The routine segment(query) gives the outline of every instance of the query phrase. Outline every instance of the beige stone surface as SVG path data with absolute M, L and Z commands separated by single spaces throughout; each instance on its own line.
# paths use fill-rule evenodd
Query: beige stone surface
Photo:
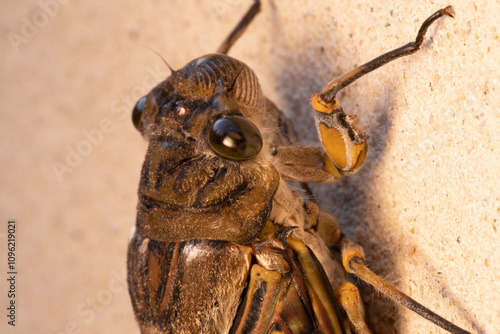
M 365 167 L 357 174 L 335 184 L 314 188 L 324 210 L 334 213 L 343 225 L 344 232 L 364 246 L 371 268 L 404 291 L 448 319 L 475 333 L 499 333 L 500 312 L 498 219 L 500 210 L 499 171 L 500 164 L 499 23 L 499 1 L 415 1 L 264 0 L 262 12 L 230 53 L 256 70 L 266 94 L 296 122 L 305 143 L 317 142 L 309 107 L 309 97 L 333 77 L 413 39 L 422 20 L 438 9 L 453 3 L 457 19 L 444 18 L 430 28 L 421 52 L 388 65 L 349 86 L 338 95 L 346 112 L 358 115 L 359 125 L 369 133 L 371 150 Z M 130 123 L 130 113 L 135 101 L 169 73 L 166 66 L 150 48 L 160 52 L 175 69 L 201 54 L 213 52 L 249 6 L 250 0 L 117 1 L 22 0 L 2 2 L 0 53 L 1 86 L 0 215 L 0 301 L 2 333 L 138 333 L 125 284 L 125 256 L 128 233 L 135 219 L 136 189 L 146 144 Z M 363 297 L 369 308 L 371 327 L 378 333 L 445 333 L 426 321 L 365 287 Z M 17 220 L 17 327 L 6 325 L 6 220 Z

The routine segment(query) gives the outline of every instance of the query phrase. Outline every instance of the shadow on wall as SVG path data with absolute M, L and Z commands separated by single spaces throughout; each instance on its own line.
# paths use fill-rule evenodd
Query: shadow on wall
M 367 199 L 371 197 L 370 186 L 376 167 L 384 153 L 390 130 L 390 121 L 391 99 L 396 93 L 394 88 L 388 82 L 381 96 L 368 97 L 373 101 L 362 108 L 369 111 L 371 115 L 359 114 L 356 103 L 356 97 L 349 95 L 349 88 L 340 91 L 338 97 L 344 109 L 349 114 L 358 114 L 360 119 L 360 128 L 368 134 L 369 154 L 364 166 L 356 175 L 342 178 L 337 184 L 313 185 L 313 191 L 317 198 L 321 209 L 333 214 L 339 221 L 345 234 L 359 243 L 364 247 L 369 265 L 373 270 L 383 277 L 388 277 L 393 270 L 394 260 L 390 252 L 385 250 L 382 243 L 384 232 L 376 216 L 367 216 L 366 212 L 377 212 L 368 206 Z M 286 51 L 274 53 L 270 63 L 281 64 L 282 68 L 274 68 L 272 73 L 276 76 L 275 80 L 279 85 L 279 101 L 274 101 L 287 115 L 293 123 L 300 139 L 301 144 L 319 144 L 315 129 L 310 98 L 312 94 L 322 89 L 331 80 L 342 73 L 345 69 L 349 70 L 361 64 L 341 64 L 334 59 L 339 57 L 343 50 L 339 48 L 326 49 L 323 43 L 328 39 L 328 45 L 345 45 L 352 42 L 348 36 L 337 36 L 334 29 L 324 29 L 324 38 L 314 39 L 308 37 L 306 32 L 298 36 L 297 40 L 287 40 L 286 26 L 281 24 L 283 21 L 277 8 L 272 8 L 272 31 L 269 35 L 272 40 L 273 49 Z M 367 319 L 370 329 L 378 333 L 396 333 L 395 324 L 399 313 L 393 302 L 381 296 L 366 284 L 360 284 L 360 280 L 353 279 L 360 288 L 367 312 Z
M 321 209 L 331 213 L 338 219 L 345 234 L 364 247 L 369 265 L 376 273 L 390 282 L 398 278 L 391 276 L 396 266 L 392 247 L 388 245 L 391 225 L 382 221 L 379 208 L 380 194 L 376 194 L 375 185 L 376 172 L 383 159 L 392 131 L 391 115 L 398 93 L 393 81 L 395 74 L 389 74 L 376 84 L 381 89 L 374 94 L 365 94 L 361 96 L 352 93 L 364 85 L 369 76 L 363 78 L 338 93 L 338 98 L 347 114 L 359 115 L 358 123 L 368 136 L 369 153 L 365 165 L 356 175 L 342 178 L 336 185 L 314 185 L 313 192 L 317 197 Z M 360 65 L 353 63 L 341 63 L 357 58 L 353 53 L 364 54 L 367 47 L 357 49 L 349 47 L 344 50 L 338 46 L 353 44 L 352 37 L 335 34 L 335 17 L 325 26 L 304 23 L 307 19 L 296 22 L 289 22 L 277 8 L 271 5 L 271 32 L 268 36 L 274 51 L 269 63 L 277 65 L 272 72 L 279 87 L 277 106 L 283 110 L 294 124 L 301 144 L 319 144 L 315 129 L 310 98 L 312 94 L 321 90 L 330 80 Z M 400 308 L 369 286 L 353 276 L 353 280 L 360 288 L 367 312 L 367 321 L 371 330 L 378 333 L 399 333 Z M 473 320 L 467 313 L 465 308 L 454 295 L 445 297 L 454 303 L 464 319 Z M 294 35 L 287 34 L 287 28 L 295 24 L 305 24 L 301 32 L 294 31 Z M 312 39 L 308 33 L 312 29 L 320 29 L 319 33 L 315 30 Z M 445 282 L 438 282 L 445 291 Z M 371 60 L 361 56 L 364 62 Z M 357 101 L 362 101 L 358 107 Z

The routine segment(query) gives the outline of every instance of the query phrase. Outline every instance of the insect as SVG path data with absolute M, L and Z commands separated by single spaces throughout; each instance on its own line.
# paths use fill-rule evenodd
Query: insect
M 297 144 L 291 124 L 277 107 L 263 95 L 256 76 L 246 64 L 226 54 L 260 10 L 260 0 L 255 2 L 215 54 L 201 56 L 173 73 L 137 102 L 132 114 L 134 126 L 150 141 L 141 175 L 137 221 L 129 243 L 128 258 L 128 283 L 134 311 L 142 333 L 369 333 L 364 317 L 363 306 L 357 288 L 347 280 L 347 273 L 354 274 L 386 295 L 452 333 L 467 333 L 397 290 L 367 268 L 363 249 L 343 235 L 336 219 L 318 209 L 307 183 L 335 182 L 343 175 L 353 173 L 361 168 L 367 153 L 366 137 L 343 110 L 336 96 L 337 92 L 362 76 L 395 59 L 418 51 L 429 26 L 441 17 L 455 14 L 450 6 L 436 12 L 422 24 L 415 41 L 387 53 L 328 83 L 323 90 L 311 98 L 316 125 L 322 146 L 302 146 Z M 299 182 L 303 191 L 291 187 L 287 182 Z

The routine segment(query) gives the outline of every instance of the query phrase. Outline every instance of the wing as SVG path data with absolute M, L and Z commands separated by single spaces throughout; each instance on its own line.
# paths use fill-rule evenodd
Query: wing
M 145 238 L 136 233 L 130 241 L 128 253 L 128 277 L 129 289 L 135 314 L 141 328 L 141 333 L 227 333 L 231 327 L 247 283 L 251 257 L 251 248 L 226 242 L 199 240 L 176 243 L 159 242 Z

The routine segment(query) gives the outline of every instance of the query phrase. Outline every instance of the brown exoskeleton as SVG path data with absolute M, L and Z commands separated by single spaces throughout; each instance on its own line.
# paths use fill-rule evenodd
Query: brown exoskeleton
M 346 272 L 354 274 L 388 296 L 452 333 L 467 333 L 411 299 L 377 276 L 366 267 L 362 248 L 344 236 L 336 220 L 319 209 L 309 195 L 303 196 L 288 185 L 287 181 L 300 182 L 309 194 L 307 183 L 335 182 L 343 175 L 356 172 L 362 165 L 367 153 L 366 136 L 355 127 L 351 117 L 345 114 L 335 96 L 337 92 L 357 79 L 390 61 L 417 51 L 429 26 L 441 16 L 453 16 L 453 8 L 447 7 L 430 16 L 422 25 L 415 41 L 381 56 L 334 80 L 311 98 L 316 124 L 322 147 L 300 146 L 295 143 L 292 129 L 281 111 L 263 95 L 256 76 L 248 66 L 226 54 L 260 9 L 260 2 L 256 1 L 216 53 L 197 58 L 172 74 L 138 102 L 133 112 L 133 124 L 150 141 L 141 176 L 137 220 L 128 250 L 128 284 L 135 314 L 143 333 L 370 333 L 364 321 L 364 312 L 357 288 L 347 281 Z

